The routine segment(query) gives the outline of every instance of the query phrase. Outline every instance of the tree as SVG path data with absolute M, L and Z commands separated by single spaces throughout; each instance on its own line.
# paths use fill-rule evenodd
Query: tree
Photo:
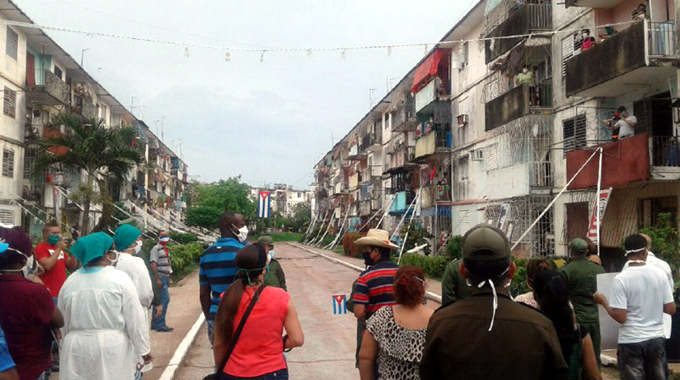
M 293 219 L 296 229 L 300 232 L 304 232 L 303 229 L 308 226 L 311 221 L 311 202 L 302 202 L 296 204 L 293 208 Z
M 256 204 L 249 199 L 250 187 L 246 184 L 241 182 L 240 177 L 233 177 L 226 180 L 221 180 L 215 183 L 207 184 L 194 184 L 191 204 L 187 210 L 187 217 L 186 221 L 189 226 L 197 226 L 209 229 L 217 229 L 219 217 L 227 211 L 243 214 L 248 219 L 254 218 L 256 213 Z
M 107 223 L 112 213 L 112 202 L 107 190 L 110 183 L 120 185 L 126 183 L 129 172 L 144 162 L 144 157 L 135 145 L 137 129 L 125 126 L 108 127 L 100 120 L 94 118 L 86 120 L 72 113 L 62 113 L 53 118 L 53 126 L 66 126 L 66 134 L 54 134 L 40 141 L 33 168 L 34 172 L 40 174 L 51 168 L 83 175 L 84 179 L 75 195 L 83 200 L 83 216 L 80 230 L 82 235 L 89 233 L 89 214 L 92 202 L 102 203 L 102 223 Z

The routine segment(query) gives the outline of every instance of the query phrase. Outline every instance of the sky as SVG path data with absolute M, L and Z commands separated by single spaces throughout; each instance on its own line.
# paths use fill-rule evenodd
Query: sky
M 277 183 L 285 183 L 306 190 L 313 181 L 313 165 L 367 113 L 372 100 L 374 104 L 386 94 L 388 86 L 396 84 L 425 54 L 425 47 L 385 50 L 347 51 L 344 60 L 339 52 L 319 52 L 313 48 L 436 42 L 453 26 L 471 6 L 474 0 L 256 0 L 244 1 L 222 0 L 13 0 L 37 24 L 88 31 L 210 45 L 261 49 L 312 48 L 312 53 L 253 53 L 232 51 L 229 63 L 224 50 L 166 45 L 47 30 L 48 34 L 78 61 L 83 54 L 84 68 L 129 109 L 156 132 L 162 132 L 165 143 L 181 156 L 189 167 L 190 178 L 208 182 L 240 175 L 243 181 L 254 186 Z

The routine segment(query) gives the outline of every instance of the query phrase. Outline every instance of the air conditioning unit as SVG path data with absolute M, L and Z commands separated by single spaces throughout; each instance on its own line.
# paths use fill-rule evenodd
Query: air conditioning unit
M 461 114 L 456 117 L 458 126 L 461 127 L 463 127 L 467 125 L 468 123 L 468 115 L 466 114 Z
M 482 161 L 483 159 L 483 150 L 479 149 L 471 151 L 470 156 L 472 161 Z

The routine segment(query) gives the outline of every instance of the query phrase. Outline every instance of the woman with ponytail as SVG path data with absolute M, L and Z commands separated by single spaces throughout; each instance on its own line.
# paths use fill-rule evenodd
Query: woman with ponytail
M 237 253 L 235 261 L 238 271 L 234 281 L 223 294 L 215 320 L 214 358 L 222 380 L 258 378 L 264 380 L 275 379 L 288 379 L 287 367 L 283 354 L 284 350 L 302 346 L 304 338 L 295 308 L 289 294 L 282 289 L 273 287 L 264 287 L 265 278 L 268 274 L 268 264 L 269 258 L 263 245 L 255 244 L 244 247 Z M 245 319 L 240 336 L 235 336 L 244 315 Z M 252 302 L 253 306 L 249 314 L 247 313 Z M 287 335 L 283 336 L 284 328 Z
M 423 270 L 416 266 L 403 266 L 396 273 L 393 287 L 396 306 L 385 306 L 374 313 L 367 322 L 359 355 L 361 380 L 373 380 L 377 379 L 386 380 L 413 380 L 420 379 L 419 366 L 422 356 L 427 328 L 429 320 L 434 311 L 424 305 L 426 287 Z
M 536 274 L 533 280 L 534 297 L 540 309 L 553 323 L 559 339 L 564 359 L 569 366 L 569 380 L 588 379 L 602 379 L 599 370 L 591 337 L 586 328 L 577 324 L 573 309 L 569 301 L 566 281 L 563 276 L 552 270 L 545 270 Z

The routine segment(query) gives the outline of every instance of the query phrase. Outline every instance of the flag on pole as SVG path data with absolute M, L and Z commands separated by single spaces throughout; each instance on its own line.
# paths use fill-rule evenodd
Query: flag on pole
M 598 235 L 597 210 L 599 210 L 600 227 L 610 196 L 612 188 L 602 189 L 598 196 L 598 201 L 593 210 L 591 215 L 588 233 L 588 237 L 594 244 L 599 245 Z
M 259 192 L 260 198 L 259 196 L 258 215 L 259 218 L 269 218 L 270 216 L 271 193 L 267 191 Z
M 347 313 L 346 300 L 346 296 L 343 294 L 337 294 L 332 296 L 333 306 L 333 313 L 336 315 L 345 314 Z

